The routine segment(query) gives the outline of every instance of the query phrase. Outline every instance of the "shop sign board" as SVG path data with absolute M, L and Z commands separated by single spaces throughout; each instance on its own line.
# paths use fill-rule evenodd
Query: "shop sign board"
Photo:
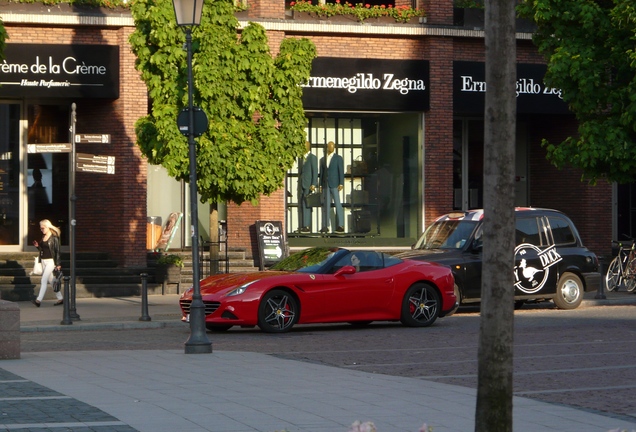
M 308 82 L 303 85 L 303 108 L 311 110 L 354 110 L 411 111 L 415 112 L 428 111 L 430 107 L 429 62 L 422 60 L 400 60 L 320 57 L 313 60 L 311 75 Z
M 7 43 L 4 52 L 4 59 L 0 64 L 0 97 L 75 98 L 102 98 L 115 99 L 119 97 L 119 47 L 112 45 L 44 44 Z
M 44 143 L 42 144 L 27 144 L 27 153 L 31 154 L 38 153 L 68 153 L 72 152 L 72 143 Z
M 260 259 L 260 265 L 261 269 L 265 266 L 273 265 L 282 259 L 285 253 L 285 249 L 284 238 L 281 221 L 260 221 L 256 221 L 256 228 L 258 240 L 258 244 Z
M 81 153 L 77 153 L 76 158 L 76 167 L 78 171 L 83 172 L 101 173 L 110 174 L 115 174 L 115 156 L 104 156 Z
M 543 82 L 548 66 L 540 64 L 517 64 L 517 81 L 516 86 L 517 114 L 570 114 L 567 105 L 561 98 L 560 90 L 549 87 Z M 453 109 L 455 113 L 467 113 L 484 114 L 486 83 L 485 74 L 485 63 L 457 61 L 453 63 Z
M 111 144 L 111 138 L 110 134 L 75 134 L 75 143 L 98 144 Z

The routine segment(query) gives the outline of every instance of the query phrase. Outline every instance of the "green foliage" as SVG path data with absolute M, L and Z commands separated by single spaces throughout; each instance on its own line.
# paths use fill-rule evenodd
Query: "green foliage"
M 3 23 L 2 19 L 0 19 L 0 60 L 4 60 L 4 52 L 6 45 L 6 40 L 9 38 Z
M 459 8 L 481 9 L 485 9 L 485 5 L 483 0 L 455 0 L 454 3 L 454 7 Z
M 14 3 L 41 3 L 47 5 L 67 4 L 79 6 L 104 7 L 105 8 L 127 8 L 130 6 L 130 2 L 125 0 L 16 0 L 18 1 L 13 0 Z
M 602 177 L 610 181 L 629 182 L 636 180 L 636 11 L 633 0 L 525 0 L 518 8 L 519 15 L 532 19 L 537 23 L 538 29 L 534 36 L 535 44 L 548 61 L 548 70 L 545 80 L 548 86 L 561 89 L 562 98 L 566 101 L 579 122 L 578 136 L 567 138 L 564 142 L 556 144 L 545 141 L 549 160 L 558 167 L 569 165 L 582 169 L 584 178 L 594 182 Z
M 371 5 L 362 3 L 354 4 L 345 1 L 344 4 L 337 0 L 333 3 L 319 4 L 315 5 L 309 0 L 301 0 L 296 2 L 292 1 L 290 4 L 290 10 L 312 13 L 320 17 L 329 17 L 337 15 L 353 15 L 361 22 L 370 18 L 377 18 L 386 16 L 394 18 L 396 22 L 407 22 L 412 18 L 426 16 L 423 10 L 414 9 L 408 6 L 399 6 Z
M 308 39 L 290 38 L 282 41 L 278 54 L 274 59 L 270 53 L 264 28 L 251 22 L 238 36 L 238 22 L 233 14 L 234 6 L 230 0 L 207 0 L 204 5 L 201 25 L 192 29 L 194 105 L 202 108 L 209 120 L 209 130 L 197 139 L 197 186 L 203 202 L 229 200 L 239 204 L 245 201 L 257 202 L 262 194 L 271 194 L 282 186 L 286 172 L 304 151 L 306 119 L 302 105 L 302 84 L 309 79 L 312 61 L 316 54 L 315 46 Z M 136 29 L 129 39 L 137 59 L 136 66 L 147 85 L 152 104 L 151 113 L 136 122 L 138 145 L 152 164 L 160 164 L 175 178 L 189 181 L 188 139 L 179 132 L 176 122 L 177 115 L 188 104 L 187 83 L 187 54 L 184 48 L 185 32 L 176 25 L 172 3 L 168 0 L 138 0 L 131 6 Z
M 162 254 L 157 258 L 156 263 L 156 264 L 161 265 L 175 265 L 175 266 L 183 268 L 184 266 L 184 261 L 182 257 L 178 255 L 172 254 Z

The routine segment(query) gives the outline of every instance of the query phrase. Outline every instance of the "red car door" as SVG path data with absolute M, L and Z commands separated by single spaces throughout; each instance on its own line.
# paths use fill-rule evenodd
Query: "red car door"
M 366 321 L 371 320 L 394 319 L 398 318 L 389 314 L 389 304 L 394 292 L 395 281 L 393 275 L 396 266 L 386 269 L 382 267 L 382 259 L 377 257 L 376 252 L 360 252 L 354 251 L 334 266 L 334 272 L 324 276 L 324 285 L 321 300 L 323 304 L 325 320 L 334 322 L 341 321 Z M 356 271 L 351 274 L 341 274 L 337 271 L 342 269 L 344 264 L 351 265 L 351 256 L 360 256 L 361 261 Z

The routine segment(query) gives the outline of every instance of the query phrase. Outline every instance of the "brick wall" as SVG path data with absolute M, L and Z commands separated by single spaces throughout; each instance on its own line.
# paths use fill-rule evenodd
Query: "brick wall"
M 258 220 L 266 220 L 281 221 L 285 227 L 285 197 L 284 190 L 280 189 L 271 195 L 262 197 L 258 206 L 255 206 L 250 203 L 244 203 L 240 206 L 233 203 L 228 203 L 227 208 L 228 244 L 231 248 L 238 248 L 247 250 L 246 255 L 256 258 L 258 257 L 257 237 L 254 223 Z
M 7 24 L 6 28 L 10 37 L 9 43 L 30 43 L 47 44 L 53 41 L 57 44 L 99 44 L 120 46 L 120 98 L 114 101 L 99 99 L 80 99 L 75 101 L 77 108 L 76 133 L 111 133 L 111 145 L 77 144 L 76 152 L 112 156 L 116 156 L 115 175 L 92 173 L 76 173 L 76 251 L 105 251 L 122 266 L 146 266 L 145 240 L 146 220 L 146 166 L 136 142 L 133 123 L 147 112 L 147 90 L 134 67 L 135 58 L 127 42 L 130 34 L 134 29 L 129 27 L 106 29 L 87 27 L 26 27 Z
M 559 170 L 552 165 L 546 158 L 546 151 L 540 145 L 542 137 L 553 143 L 560 143 L 569 135 L 576 135 L 576 124 L 574 118 L 570 116 L 547 116 L 536 118 L 528 126 L 530 143 L 529 166 L 531 182 L 530 199 L 530 204 L 535 207 L 542 207 L 553 208 L 564 212 L 571 218 L 577 227 L 585 245 L 596 253 L 602 255 L 609 256 L 611 252 L 612 219 L 611 204 L 612 188 L 610 184 L 604 181 L 599 181 L 595 186 L 581 181 L 581 171 L 570 168 Z
M 453 164 L 453 122 L 452 77 L 453 41 L 449 39 L 436 39 L 429 42 L 430 57 L 430 110 L 425 117 L 424 168 L 424 225 L 426 226 L 439 216 L 452 210 L 453 188 L 452 168 Z
M 285 1 L 261 0 L 248 0 L 248 18 L 264 18 L 285 19 Z

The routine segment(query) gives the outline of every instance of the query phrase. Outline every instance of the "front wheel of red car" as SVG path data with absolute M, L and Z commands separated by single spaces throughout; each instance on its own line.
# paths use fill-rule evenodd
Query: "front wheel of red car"
M 259 306 L 258 313 L 258 325 L 262 331 L 269 333 L 281 333 L 289 331 L 296 322 L 298 318 L 298 305 L 296 299 L 286 291 L 282 290 L 272 290 L 265 294 Z
M 402 324 L 412 327 L 423 327 L 430 326 L 437 318 L 439 314 L 441 304 L 439 296 L 434 288 L 428 284 L 418 283 L 410 287 L 405 294 L 402 304 L 401 319 Z

